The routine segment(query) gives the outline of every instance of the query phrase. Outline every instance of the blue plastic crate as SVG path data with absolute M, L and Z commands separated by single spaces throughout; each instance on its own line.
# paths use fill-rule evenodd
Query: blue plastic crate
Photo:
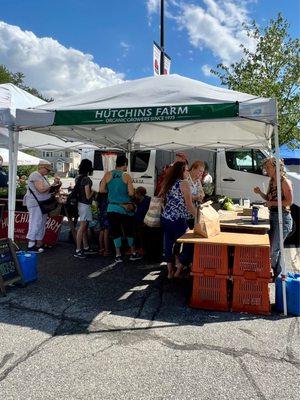
M 22 252 L 24 251 L 17 253 L 17 255 L 23 276 L 24 283 L 28 283 L 37 280 L 37 256 L 35 253 L 31 252 Z
M 288 314 L 299 316 L 300 314 L 300 273 L 295 273 L 289 272 L 287 273 L 286 284 L 287 306 L 287 310 Z M 284 311 L 283 310 L 282 287 L 281 275 L 276 280 L 276 309 L 280 312 Z

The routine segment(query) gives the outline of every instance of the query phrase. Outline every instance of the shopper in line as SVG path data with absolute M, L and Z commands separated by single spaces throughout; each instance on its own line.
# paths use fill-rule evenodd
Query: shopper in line
M 182 152 L 178 152 L 175 154 L 175 158 L 173 163 L 165 166 L 162 171 L 157 180 L 157 186 L 156 184 L 155 194 L 156 196 L 159 195 L 160 191 L 161 191 L 163 182 L 166 176 L 169 169 L 170 168 L 177 162 L 184 162 L 187 166 L 188 164 L 188 159 L 186 153 Z
M 204 172 L 204 162 L 200 160 L 196 160 L 191 166 L 189 170 L 188 181 L 190 186 L 193 204 L 196 207 L 200 205 L 205 196 L 205 194 L 202 187 L 201 180 L 202 176 Z M 190 214 L 190 217 L 188 221 L 188 225 L 190 229 L 194 229 L 194 216 Z
M 282 270 L 281 261 L 279 228 L 278 211 L 277 182 L 276 179 L 276 157 L 271 157 L 264 160 L 263 167 L 270 178 L 270 180 L 267 193 L 263 193 L 259 187 L 254 187 L 254 192 L 260 195 L 266 202 L 266 204 L 270 211 L 270 230 L 269 232 L 271 248 L 271 264 L 275 280 Z M 282 197 L 283 239 L 285 239 L 292 230 L 293 221 L 291 216 L 290 207 L 293 202 L 293 191 L 291 182 L 286 177 L 286 173 L 283 161 L 280 159 L 280 171 L 281 181 Z
M 176 273 L 174 269 L 174 257 L 178 252 L 176 244 L 176 240 L 186 232 L 188 228 L 187 220 L 188 220 L 191 213 L 194 217 L 196 214 L 196 209 L 192 202 L 192 197 L 189 183 L 187 179 L 189 174 L 188 167 L 186 162 L 177 162 L 171 167 L 170 167 L 164 180 L 160 194 L 164 198 L 165 204 L 161 217 L 161 221 L 164 232 L 165 254 L 165 260 L 167 263 L 168 275 L 168 279 L 180 276 L 182 269 L 182 264 L 178 265 Z
M 3 159 L 1 155 L 0 156 L 0 188 L 6 188 L 8 185 L 8 174 L 4 171 L 3 170 Z
M 43 214 L 39 205 L 38 201 L 48 200 L 51 196 L 52 193 L 59 189 L 61 184 L 59 178 L 55 178 L 54 182 L 51 186 L 46 176 L 52 171 L 52 165 L 43 162 L 38 165 L 38 171 L 32 172 L 28 179 L 28 186 L 27 191 L 23 199 L 23 204 L 27 207 L 29 214 L 29 224 L 26 238 L 28 239 L 28 251 L 39 253 L 44 252 L 43 244 L 43 240 L 45 233 L 45 228 L 48 214 Z
M 142 257 L 135 251 L 134 242 L 134 216 L 135 206 L 131 199 L 134 194 L 132 179 L 127 172 L 128 159 L 123 154 L 117 156 L 115 169 L 105 173 L 100 185 L 100 193 L 108 193 L 108 203 L 107 212 L 110 229 L 111 234 L 114 242 L 116 254 L 115 262 L 118 263 L 123 262 L 121 251 L 122 243 L 122 237 L 126 238 L 131 251 L 130 260 L 133 261 L 140 259 Z
M 98 216 L 100 228 L 99 237 L 99 254 L 103 256 L 108 256 L 110 255 L 109 244 L 109 223 L 107 213 L 108 202 L 108 198 L 107 193 L 101 193 L 99 192 L 97 196 L 98 210 Z M 101 182 L 99 186 L 99 190 L 100 192 L 100 188 Z
M 93 219 L 92 215 L 91 206 L 93 199 L 96 193 L 92 189 L 92 180 L 87 176 L 92 174 L 93 170 L 92 162 L 87 159 L 83 159 L 80 164 L 78 169 L 79 173 L 75 181 L 75 185 L 77 184 L 79 185 L 78 194 L 78 206 L 79 224 L 79 228 L 77 232 L 76 241 L 76 250 L 73 257 L 84 259 L 88 255 L 98 253 L 89 246 L 88 239 L 88 228 L 89 224 Z

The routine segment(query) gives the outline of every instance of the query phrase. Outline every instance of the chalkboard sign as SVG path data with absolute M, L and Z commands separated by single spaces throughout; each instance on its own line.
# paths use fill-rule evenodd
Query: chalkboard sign
M 18 281 L 22 281 L 22 275 L 16 254 L 14 245 L 10 239 L 2 239 L 0 242 L 0 288 L 2 293 L 5 294 L 5 286 Z

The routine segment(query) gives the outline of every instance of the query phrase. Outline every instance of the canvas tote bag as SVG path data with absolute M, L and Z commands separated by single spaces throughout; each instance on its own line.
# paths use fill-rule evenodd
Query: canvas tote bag
M 217 211 L 211 206 L 212 202 L 208 201 L 208 202 L 204 203 L 197 208 L 197 214 L 195 219 L 194 234 L 203 237 L 207 238 L 215 236 L 220 233 L 220 224 L 219 215 Z
M 152 196 L 150 203 L 149 208 L 145 216 L 144 221 L 145 225 L 149 226 L 150 227 L 160 227 L 160 219 L 163 206 L 163 198 L 154 196 L 153 198 Z

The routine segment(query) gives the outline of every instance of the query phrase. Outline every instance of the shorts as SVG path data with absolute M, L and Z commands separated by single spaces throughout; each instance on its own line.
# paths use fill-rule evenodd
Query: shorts
M 79 201 L 78 206 L 79 221 L 89 221 L 89 222 L 93 220 L 92 212 L 91 210 L 91 206 L 88 204 L 80 203 Z

